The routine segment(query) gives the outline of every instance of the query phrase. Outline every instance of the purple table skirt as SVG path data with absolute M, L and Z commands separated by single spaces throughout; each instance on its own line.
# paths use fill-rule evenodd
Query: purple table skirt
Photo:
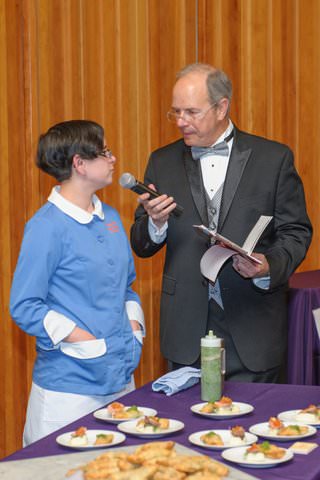
M 312 403 L 316 404 L 320 403 L 320 387 L 312 386 L 304 386 L 265 384 L 257 384 L 226 382 L 224 394 L 230 396 L 233 400 L 252 404 L 254 408 L 253 412 L 245 416 L 227 420 L 214 420 L 202 417 L 191 412 L 190 407 L 194 404 L 201 402 L 200 395 L 200 384 L 167 398 L 163 393 L 156 393 L 152 391 L 150 383 L 123 397 L 121 401 L 127 405 L 135 405 L 155 408 L 161 417 L 178 419 L 184 422 L 186 428 L 163 439 L 170 439 L 218 460 L 222 461 L 220 453 L 192 445 L 188 440 L 188 436 L 194 432 L 207 429 L 225 429 L 235 425 L 242 425 L 247 429 L 254 424 L 267 421 L 270 416 L 275 416 L 282 411 L 303 408 Z M 307 455 L 295 455 L 293 460 L 273 468 L 263 469 L 241 468 L 234 464 L 232 466 L 250 474 L 260 479 L 275 480 L 320 480 L 320 447 Z M 10 455 L 4 460 L 17 460 L 37 457 L 70 453 L 75 451 L 59 446 L 55 440 L 58 434 L 74 430 L 81 426 L 85 426 L 89 429 L 101 429 L 116 430 L 115 425 L 97 420 L 90 414 L 64 428 L 29 446 Z M 144 443 L 144 439 L 128 435 L 124 445 L 134 445 Z M 316 434 L 305 441 L 320 443 L 320 429 Z M 285 448 L 289 447 L 293 442 L 277 443 Z
M 291 384 L 316 385 L 320 385 L 320 342 L 315 325 L 312 310 L 320 307 L 320 270 L 298 273 L 293 275 L 290 280 L 289 302 L 288 313 L 288 364 L 287 381 Z

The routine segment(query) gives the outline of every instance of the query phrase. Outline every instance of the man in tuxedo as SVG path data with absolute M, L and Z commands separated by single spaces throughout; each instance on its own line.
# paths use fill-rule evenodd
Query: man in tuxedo
M 200 366 L 200 339 L 211 329 L 225 341 L 227 364 L 227 379 L 239 381 L 278 382 L 286 352 L 287 322 L 287 295 L 288 279 L 303 259 L 311 241 L 312 229 L 306 210 L 303 187 L 293 163 L 293 153 L 285 145 L 240 131 L 229 118 L 229 113 L 232 90 L 231 82 L 225 73 L 205 64 L 192 64 L 179 71 L 173 90 L 172 105 L 167 118 L 175 122 L 183 138 L 159 149 L 151 154 L 145 173 L 145 184 L 165 194 L 151 200 L 147 192 L 139 197 L 140 202 L 131 231 L 131 245 L 139 257 L 150 257 L 166 245 L 166 253 L 162 284 L 160 329 L 161 351 L 173 369 L 186 365 Z M 208 282 L 200 273 L 200 261 L 209 246 L 207 240 L 197 235 L 192 225 L 203 224 L 217 231 L 240 246 L 261 215 L 273 217 L 257 244 L 253 255 L 262 263 L 254 263 L 236 254 L 224 264 L 214 285 Z M 173 215 L 176 202 L 185 209 L 181 216 Z M 209 150 L 197 147 L 214 147 Z

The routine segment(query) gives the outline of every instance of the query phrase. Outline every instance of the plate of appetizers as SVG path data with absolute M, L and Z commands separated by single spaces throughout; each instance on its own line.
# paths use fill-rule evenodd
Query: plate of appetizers
M 216 450 L 220 450 L 233 447 L 231 448 L 242 446 L 250 445 L 258 441 L 258 439 L 256 435 L 245 431 L 242 426 L 235 426 L 227 430 L 205 430 L 193 433 L 188 438 L 191 443 L 198 446 L 202 447 Z
M 254 410 L 253 406 L 249 404 L 240 402 L 235 402 L 228 397 L 223 396 L 220 400 L 212 402 L 204 402 L 196 404 L 191 407 L 191 411 L 197 414 L 204 416 L 208 418 L 221 419 L 236 417 L 248 414 Z
M 293 453 L 288 450 L 269 443 L 268 440 L 260 444 L 255 443 L 248 447 L 245 446 L 227 449 L 222 452 L 221 455 L 225 460 L 239 464 L 240 466 L 254 468 L 269 468 L 288 461 L 293 458 Z
M 85 427 L 79 427 L 76 431 L 72 432 L 63 433 L 56 438 L 56 442 L 60 445 L 66 447 L 77 449 L 88 449 L 103 448 L 112 447 L 121 443 L 125 441 L 126 438 L 124 434 L 115 431 L 101 430 L 89 430 Z
M 157 413 L 157 411 L 151 408 L 144 407 L 132 405 L 133 406 L 126 406 L 121 403 L 117 402 L 113 402 L 106 407 L 98 410 L 93 413 L 94 417 L 101 420 L 111 423 L 117 424 L 121 422 L 135 419 L 146 416 L 155 416 Z
M 248 430 L 253 434 L 266 438 L 279 441 L 287 441 L 296 440 L 308 437 L 314 435 L 317 431 L 313 426 L 301 424 L 295 424 L 286 422 L 282 422 L 279 418 L 275 417 L 270 417 L 268 422 L 261 423 L 253 425 Z
M 136 420 L 129 421 L 118 424 L 117 428 L 122 432 L 144 438 L 156 438 L 172 434 L 184 428 L 184 423 L 178 420 L 171 419 L 165 418 L 161 418 L 154 416 L 149 416 Z
M 279 413 L 278 418 L 285 422 L 295 422 L 302 423 L 306 425 L 311 425 L 315 427 L 320 428 L 320 407 L 315 405 L 309 405 L 308 407 L 303 409 L 298 410 L 290 410 Z

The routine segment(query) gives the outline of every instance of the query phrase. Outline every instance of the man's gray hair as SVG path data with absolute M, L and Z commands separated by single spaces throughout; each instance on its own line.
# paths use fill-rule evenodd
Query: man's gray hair
M 212 105 L 216 104 L 223 98 L 227 98 L 229 101 L 229 111 L 232 94 L 232 85 L 231 81 L 227 75 L 221 70 L 217 69 L 212 66 L 208 64 L 202 63 L 194 63 L 188 65 L 182 69 L 177 73 L 177 80 L 191 73 L 207 73 L 207 87 L 209 100 Z

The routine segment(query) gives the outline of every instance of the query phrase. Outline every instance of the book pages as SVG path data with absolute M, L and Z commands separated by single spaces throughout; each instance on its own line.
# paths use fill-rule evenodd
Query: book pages
M 260 216 L 259 220 L 257 222 L 247 237 L 242 247 L 248 254 L 252 253 L 255 247 L 257 242 L 261 236 L 266 227 L 269 223 L 273 217 L 271 216 Z
M 202 274 L 212 282 L 214 283 L 222 266 L 228 258 L 229 258 L 233 255 L 238 254 L 251 261 L 258 264 L 262 263 L 261 261 L 252 255 L 252 253 L 257 243 L 263 232 L 273 217 L 261 215 L 247 237 L 242 247 L 215 231 L 203 225 L 192 225 L 198 234 L 210 239 L 212 243 L 217 242 L 211 246 L 203 256 L 200 262 L 200 269 Z

